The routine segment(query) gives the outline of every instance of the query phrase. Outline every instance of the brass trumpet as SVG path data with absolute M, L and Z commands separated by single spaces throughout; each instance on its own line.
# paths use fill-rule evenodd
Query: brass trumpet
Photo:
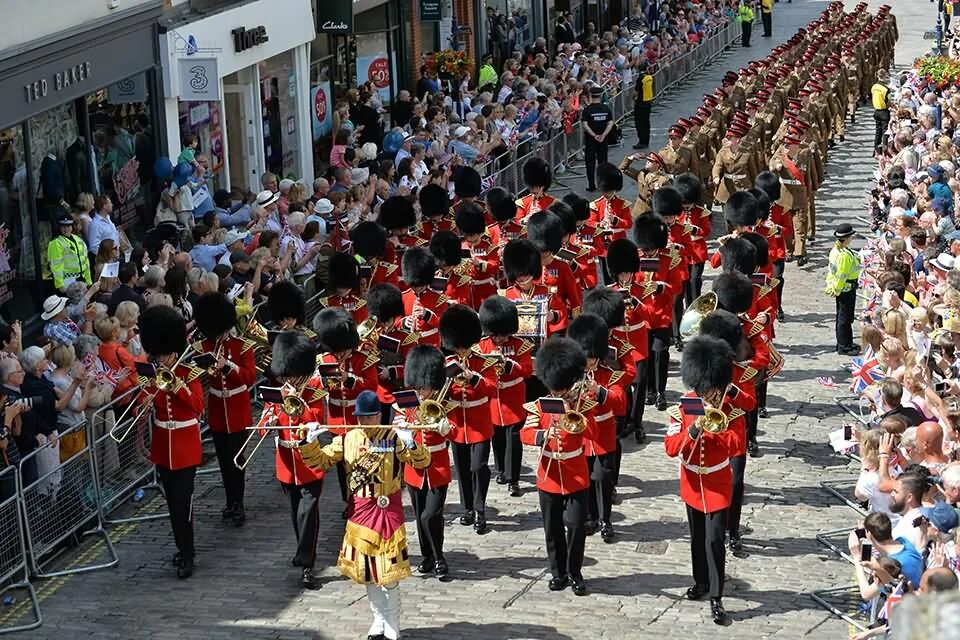
M 193 346 L 188 346 L 171 368 L 157 366 L 153 385 L 158 389 L 148 396 L 144 402 L 144 405 L 126 428 L 121 428 L 124 419 L 130 410 L 139 398 L 140 394 L 130 403 L 115 421 L 115 425 L 109 434 L 112 439 L 118 443 L 122 442 L 133 429 L 152 407 L 153 401 L 160 392 L 175 392 L 183 384 L 173 371 L 194 351 Z
M 723 389 L 722 393 L 718 392 L 711 394 L 711 397 L 703 399 L 705 415 L 698 418 L 696 422 L 698 428 L 705 432 L 713 434 L 722 433 L 728 429 L 729 425 L 729 418 L 726 413 L 717 407 L 722 406 L 723 399 L 726 395 L 727 389 Z

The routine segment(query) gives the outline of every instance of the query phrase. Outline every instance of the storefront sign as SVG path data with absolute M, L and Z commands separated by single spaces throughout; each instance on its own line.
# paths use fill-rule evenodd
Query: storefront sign
M 441 0 L 420 0 L 419 4 L 420 8 L 420 21 L 441 21 L 442 5 Z
M 26 102 L 31 103 L 37 100 L 48 97 L 51 93 L 58 93 L 69 87 L 83 83 L 89 80 L 92 74 L 91 70 L 92 66 L 88 60 L 64 68 L 58 69 L 46 77 L 39 77 L 31 82 L 25 83 L 24 92 Z
M 330 82 L 327 81 L 311 89 L 312 119 L 312 129 L 314 141 L 318 140 L 325 136 L 330 135 L 332 128 L 332 109 L 330 89 Z
M 180 99 L 186 101 L 217 101 L 221 100 L 219 77 L 216 58 L 201 58 L 191 57 L 178 60 L 180 83 Z
M 270 41 L 265 26 L 261 25 L 254 28 L 248 29 L 241 27 L 231 30 L 235 52 L 239 53 Z
M 338 35 L 348 35 L 352 33 L 353 13 L 353 0 L 326 0 L 317 4 L 317 32 Z
M 108 99 L 111 104 L 124 104 L 145 102 L 147 98 L 146 75 L 141 73 L 113 84 L 108 87 Z

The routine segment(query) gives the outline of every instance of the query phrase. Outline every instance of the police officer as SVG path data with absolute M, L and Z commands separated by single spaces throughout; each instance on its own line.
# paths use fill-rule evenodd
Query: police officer
M 837 346 L 837 352 L 843 355 L 858 355 L 861 349 L 853 343 L 852 326 L 854 318 L 858 281 L 862 267 L 859 257 L 850 247 L 855 231 L 849 223 L 842 223 L 833 231 L 836 242 L 829 255 L 829 268 L 826 278 L 827 285 L 823 293 L 836 298 L 836 315 L 835 319 Z
M 598 162 L 607 163 L 608 144 L 607 137 L 614 125 L 614 118 L 611 109 L 601 102 L 603 91 L 601 87 L 595 86 L 590 89 L 591 102 L 583 111 L 581 117 L 584 124 L 584 135 L 585 157 L 588 185 L 587 191 L 591 192 L 596 191 L 595 178 L 595 168 Z

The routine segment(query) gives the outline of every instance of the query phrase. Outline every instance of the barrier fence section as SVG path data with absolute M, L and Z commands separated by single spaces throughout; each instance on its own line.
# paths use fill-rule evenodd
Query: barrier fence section
M 59 449 L 48 442 L 23 457 L 17 477 L 19 498 L 22 504 L 25 538 L 32 575 L 43 578 L 93 571 L 118 565 L 118 557 L 110 539 L 104 528 L 99 509 L 96 466 L 88 440 L 66 461 L 60 462 Z M 104 540 L 108 559 L 102 562 L 70 566 L 61 570 L 51 571 L 45 568 L 56 552 L 70 537 L 78 533 L 82 536 L 100 536 Z M 59 435 L 86 434 L 86 421 L 81 421 Z M 31 469 L 29 475 L 24 473 L 24 469 Z
M 15 590 L 25 590 L 31 605 L 33 620 L 19 625 L 0 627 L 0 634 L 29 630 L 39 627 L 43 620 L 36 593 L 31 583 L 27 563 L 27 546 L 21 514 L 19 495 L 17 491 L 19 483 L 17 467 L 10 465 L 0 473 L 0 584 L 4 584 L 0 595 L 5 596 Z

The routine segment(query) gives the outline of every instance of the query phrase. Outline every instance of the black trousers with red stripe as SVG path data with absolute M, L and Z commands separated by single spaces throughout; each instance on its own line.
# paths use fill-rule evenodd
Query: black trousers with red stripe
M 319 528 L 319 501 L 322 491 L 322 479 L 303 485 L 297 485 L 281 483 L 284 491 L 288 495 L 290 503 L 292 523 L 297 537 L 297 547 L 293 561 L 294 565 L 306 568 L 313 568 L 316 560 L 316 550 Z

